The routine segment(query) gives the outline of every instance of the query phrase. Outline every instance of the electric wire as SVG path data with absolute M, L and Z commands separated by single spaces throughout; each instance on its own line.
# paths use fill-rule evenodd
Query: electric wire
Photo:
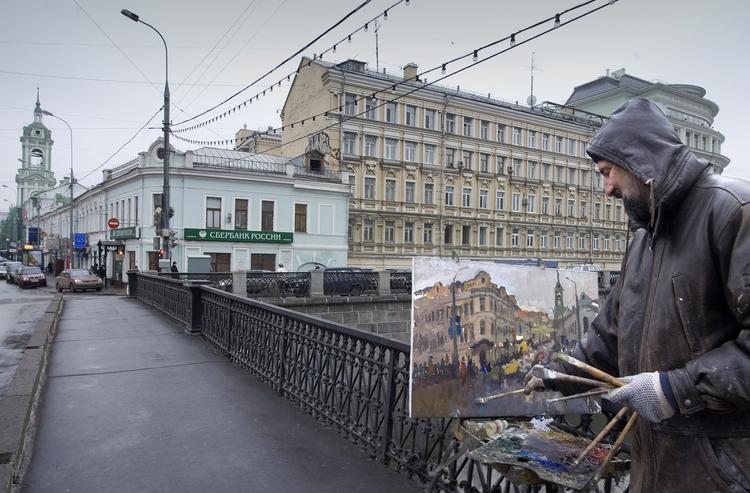
M 154 83 L 150 81 L 123 80 L 69 76 L 23 72 L 14 71 L 0 70 L 0 74 L 16 75 L 21 76 L 70 80 L 95 82 L 118 83 L 123 84 L 154 85 Z M 194 87 L 207 86 L 240 87 L 245 85 L 240 83 L 235 84 L 217 83 L 182 83 L 177 86 L 196 86 Z

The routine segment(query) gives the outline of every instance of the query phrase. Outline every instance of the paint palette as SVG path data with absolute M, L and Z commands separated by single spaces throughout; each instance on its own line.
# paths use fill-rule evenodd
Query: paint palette
M 596 446 L 577 467 L 572 467 L 573 462 L 591 441 L 536 422 L 514 422 L 511 426 L 485 444 L 469 453 L 468 457 L 487 464 L 510 466 L 529 470 L 535 473 L 540 479 L 575 489 L 581 489 L 593 478 L 609 452 L 611 446 L 604 444 Z

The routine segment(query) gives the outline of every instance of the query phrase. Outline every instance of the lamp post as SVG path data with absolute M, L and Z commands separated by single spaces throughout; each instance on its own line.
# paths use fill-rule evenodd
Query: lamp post
M 41 110 L 42 114 L 55 118 L 63 122 L 68 127 L 70 134 L 70 181 L 69 185 L 70 191 L 70 202 L 69 219 L 70 223 L 69 230 L 69 235 L 68 249 L 69 263 L 68 268 L 73 268 L 73 259 L 74 223 L 74 191 L 73 186 L 74 186 L 73 163 L 73 133 L 70 124 L 64 119 L 45 110 Z
M 580 319 L 579 300 L 577 292 L 577 283 L 568 277 L 565 278 L 574 285 L 575 304 L 576 316 L 576 328 L 577 340 L 580 341 L 582 337 L 581 329 L 580 324 Z
M 163 138 L 164 142 L 163 161 L 163 170 L 162 219 L 162 232 L 158 235 L 163 237 L 168 236 L 170 225 L 170 156 L 169 145 L 170 123 L 170 95 L 168 83 L 168 48 L 165 40 L 161 33 L 153 26 L 141 20 L 138 15 L 128 10 L 124 9 L 120 13 L 135 22 L 139 22 L 147 26 L 157 33 L 164 45 L 165 51 L 165 78 L 163 112 Z M 169 242 L 165 237 L 162 245 L 166 258 L 171 259 L 171 251 Z
M 467 268 L 466 266 L 457 270 L 453 277 L 453 280 L 451 284 L 452 300 L 451 316 L 449 323 L 449 335 L 452 341 L 453 366 L 454 376 L 458 376 L 459 364 L 458 347 L 458 339 L 461 329 L 461 320 L 457 313 L 456 298 L 456 279 L 459 272 Z

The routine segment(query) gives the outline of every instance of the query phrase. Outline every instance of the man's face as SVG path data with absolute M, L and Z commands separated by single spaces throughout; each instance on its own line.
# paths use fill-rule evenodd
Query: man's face
M 650 218 L 650 210 L 649 187 L 637 179 L 633 174 L 621 167 L 605 160 L 599 160 L 597 164 L 598 169 L 604 179 L 604 191 L 607 196 L 613 196 L 622 199 L 626 212 L 630 218 L 640 222 L 647 222 Z

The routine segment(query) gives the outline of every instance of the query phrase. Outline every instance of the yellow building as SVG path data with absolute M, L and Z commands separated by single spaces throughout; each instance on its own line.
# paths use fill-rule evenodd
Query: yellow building
M 597 115 L 550 103 L 530 107 L 443 86 L 428 86 L 396 100 L 426 82 L 416 80 L 417 66 L 409 63 L 399 76 L 369 71 L 365 63 L 352 60 L 337 64 L 303 58 L 282 112 L 283 132 L 281 153 L 286 156 L 302 155 L 314 133 L 327 142 L 342 171 L 348 171 L 352 195 L 349 202 L 349 265 L 376 268 L 408 268 L 414 255 L 449 256 L 454 252 L 464 259 L 557 259 L 561 267 L 593 262 L 605 270 L 618 270 L 625 249 L 626 219 L 620 200 L 604 197 L 601 178 L 584 149 L 604 118 Z

